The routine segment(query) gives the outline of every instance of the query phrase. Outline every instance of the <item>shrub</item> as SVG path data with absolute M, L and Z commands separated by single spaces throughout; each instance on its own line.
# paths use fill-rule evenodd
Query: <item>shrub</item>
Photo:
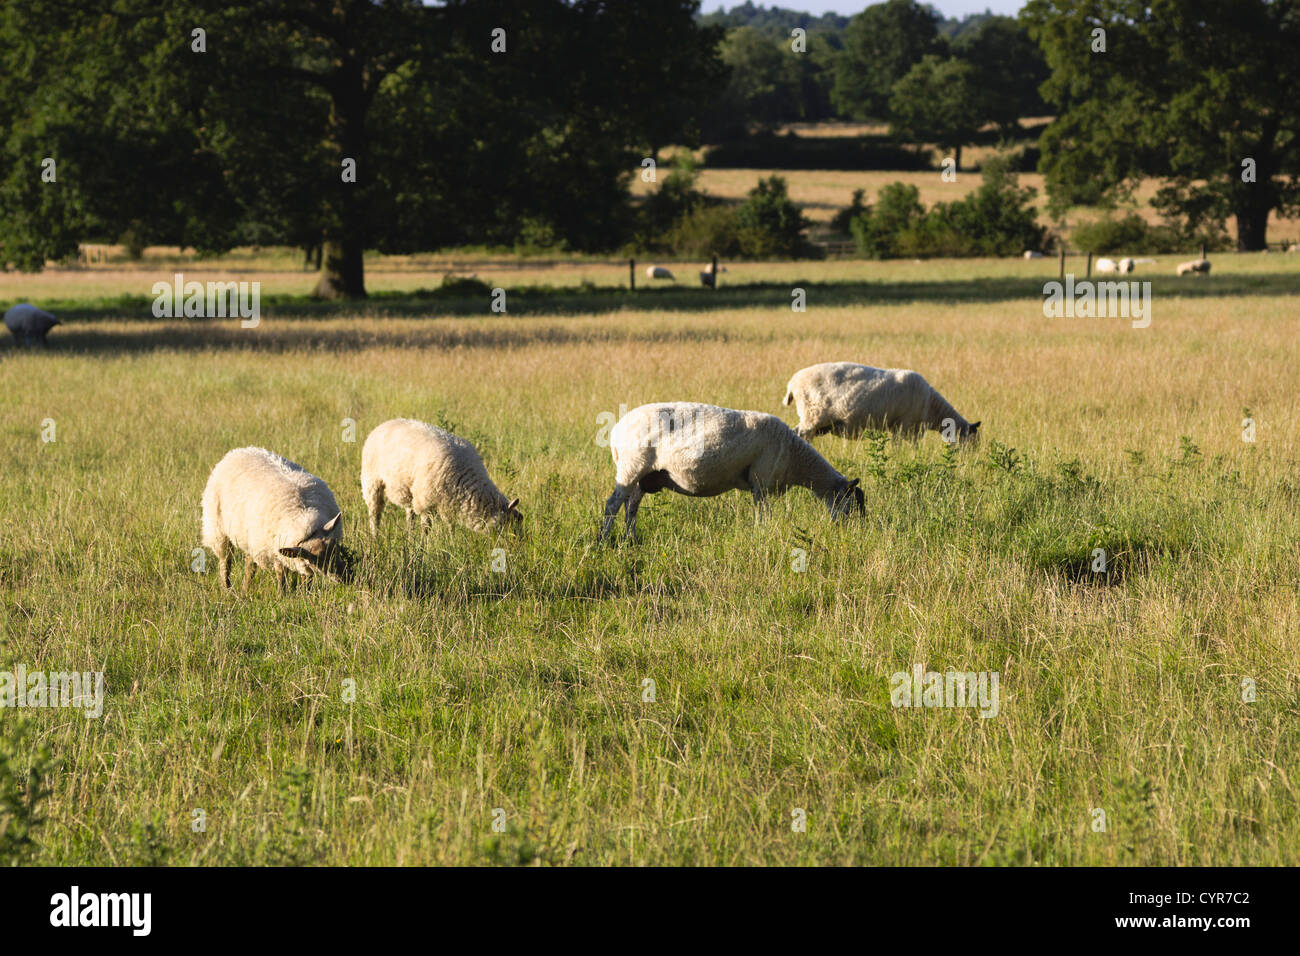
M 897 182 L 880 189 L 876 206 L 868 209 L 852 222 L 853 235 L 861 253 L 869 258 L 995 256 L 1018 255 L 1026 249 L 1041 249 L 1047 245 L 1046 231 L 1039 223 L 1032 203 L 1036 190 L 1020 187 L 1007 159 L 997 158 L 984 164 L 981 187 L 963 199 L 947 203 L 938 203 L 927 212 L 920 203 L 918 188 Z
M 663 243 L 675 255 L 687 257 L 706 257 L 714 254 L 724 257 L 734 257 L 740 254 L 740 249 L 735 207 L 723 205 L 705 205 L 697 208 L 676 222 L 666 234 Z
M 666 238 L 675 225 L 709 202 L 708 198 L 695 188 L 698 175 L 698 165 L 689 153 L 681 152 L 674 160 L 671 171 L 657 189 L 642 201 L 637 211 L 637 223 L 633 244 L 635 248 L 662 252 L 672 244 Z
M 838 211 L 832 218 L 829 225 L 830 232 L 835 235 L 846 236 L 851 235 L 852 223 L 868 209 L 864 203 L 865 189 L 854 189 L 850 205 Z
M 754 258 L 795 258 L 807 253 L 807 244 L 803 234 L 809 224 L 796 204 L 789 197 L 786 179 L 775 175 L 759 182 L 736 211 L 736 225 L 741 255 Z
M 919 191 L 917 187 L 898 182 L 886 185 L 878 193 L 876 205 L 865 210 L 850 223 L 851 231 L 861 253 L 869 258 L 878 259 L 896 258 L 904 254 L 900 246 L 901 237 L 914 230 L 924 218 L 925 211 L 919 200 Z
M 1206 224 L 1197 229 L 1192 229 L 1173 223 L 1151 225 L 1134 211 L 1119 219 L 1107 218 L 1080 224 L 1073 231 L 1071 244 L 1081 250 L 1097 253 L 1143 252 L 1161 254 L 1170 254 L 1196 249 L 1203 245 L 1214 251 L 1230 248 L 1232 244 L 1221 224 Z

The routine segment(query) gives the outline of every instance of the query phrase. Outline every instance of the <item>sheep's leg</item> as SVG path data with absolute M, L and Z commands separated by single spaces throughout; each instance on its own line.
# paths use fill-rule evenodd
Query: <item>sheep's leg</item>
M 632 489 L 625 506 L 625 538 L 632 542 L 636 542 L 636 522 L 639 506 L 644 495 L 644 491 L 639 481 Z
M 607 501 L 605 508 L 605 518 L 599 540 L 604 541 L 609 537 L 613 523 L 620 509 L 626 501 L 629 495 L 629 487 L 622 485 L 616 484 L 615 490 Z
M 382 483 L 377 483 L 363 490 L 363 496 L 366 502 L 368 511 L 372 536 L 377 536 L 379 523 L 385 504 L 384 487 Z
M 274 567 L 278 593 L 282 596 L 286 594 L 286 570 L 283 564 L 277 562 Z
M 218 560 L 218 573 L 222 588 L 228 590 L 230 589 L 230 543 L 228 539 L 221 538 L 213 543 L 212 549 Z
M 257 566 L 255 561 L 250 556 L 245 559 L 245 569 L 243 585 L 243 592 L 246 597 L 250 589 L 252 580 Z

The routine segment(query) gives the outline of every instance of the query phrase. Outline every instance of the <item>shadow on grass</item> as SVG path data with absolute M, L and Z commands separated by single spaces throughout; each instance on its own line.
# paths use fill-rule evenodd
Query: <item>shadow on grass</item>
M 306 349 L 352 350 L 389 346 L 450 348 L 460 346 L 499 348 L 536 343 L 560 344 L 593 339 L 592 333 L 522 326 L 513 321 L 522 318 L 584 317 L 628 310 L 695 313 L 762 307 L 789 309 L 792 287 L 807 289 L 809 303 L 821 307 L 869 307 L 882 304 L 935 303 L 945 305 L 1042 299 L 1044 283 L 1056 280 L 1052 273 L 1040 276 L 920 281 L 801 281 L 721 286 L 715 290 L 680 286 L 629 290 L 604 287 L 529 287 L 507 290 L 507 313 L 493 313 L 490 296 L 469 296 L 436 290 L 376 294 L 364 301 L 324 302 L 305 297 L 269 296 L 263 298 L 261 326 L 244 330 L 236 319 L 156 320 L 151 313 L 152 298 L 128 297 L 94 302 L 44 303 L 66 323 L 51 335 L 52 348 L 76 351 L 134 351 L 156 349 L 252 348 L 275 351 Z M 1168 276 L 1093 277 L 1098 280 L 1151 281 L 1153 297 L 1188 298 L 1300 295 L 1300 273 L 1266 273 L 1183 278 Z M 453 330 L 425 324 L 400 333 L 294 328 L 294 320 L 325 320 L 338 318 L 433 320 L 444 318 L 487 318 L 499 321 L 497 327 Z M 94 329 L 96 322 L 142 320 L 140 331 L 102 333 Z M 725 329 L 696 329 L 694 335 L 703 338 L 726 338 Z M 622 340 L 637 334 L 611 326 L 610 337 Z M 678 340 L 681 333 L 648 333 L 649 339 Z

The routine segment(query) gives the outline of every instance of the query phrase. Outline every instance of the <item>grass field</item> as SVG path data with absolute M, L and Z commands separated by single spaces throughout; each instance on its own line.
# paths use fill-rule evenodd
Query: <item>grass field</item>
M 359 312 L 267 308 L 262 323 L 146 321 L 147 307 L 115 308 L 103 296 L 148 297 L 148 273 L 101 270 L 0 278 L 0 299 L 83 301 L 41 354 L 0 346 L 0 450 L 8 463 L 0 490 L 0 669 L 105 671 L 107 702 L 99 720 L 68 710 L 0 711 L 0 815 L 12 829 L 44 814 L 34 842 L 9 853 L 42 864 L 440 863 L 713 864 L 1290 864 L 1300 863 L 1300 430 L 1297 258 L 1236 256 L 1199 281 L 1157 277 L 1151 327 L 1116 319 L 1044 319 L 1036 288 L 1055 263 L 802 263 L 735 269 L 718 292 L 615 293 L 626 266 L 592 263 L 500 269 L 501 281 L 594 282 L 611 288 L 526 297 L 519 313 L 491 316 L 481 303 L 381 299 Z M 867 515 L 834 525 L 807 491 L 794 490 L 757 523 L 747 495 L 701 500 L 658 494 L 641 508 L 639 545 L 597 548 L 598 515 L 614 479 L 598 416 L 653 400 L 698 400 L 777 412 L 791 371 L 836 358 L 920 369 L 985 435 L 979 448 L 951 454 L 935 435 L 919 443 L 821 437 L 814 444 L 867 490 Z M 200 497 L 209 469 L 228 449 L 253 443 L 281 452 L 330 482 L 363 565 L 356 583 L 299 589 L 281 600 L 264 574 L 247 597 L 221 593 L 212 559 L 196 574 Z M 359 450 L 370 427 L 397 415 L 439 422 L 476 442 L 500 488 L 522 498 L 526 535 L 498 539 L 438 526 L 420 540 L 390 516 L 376 543 L 363 533 Z M 999 673 L 999 713 L 891 707 L 890 675 L 914 667 Z M 19 785 L 35 762 L 51 795 L 29 812 Z M 372 271 L 371 288 L 417 287 L 418 271 Z M 809 311 L 792 314 L 782 282 L 809 281 Z M 1107 551 L 1107 572 L 1090 570 L 1096 547 Z M 275 274 L 269 292 L 303 291 Z

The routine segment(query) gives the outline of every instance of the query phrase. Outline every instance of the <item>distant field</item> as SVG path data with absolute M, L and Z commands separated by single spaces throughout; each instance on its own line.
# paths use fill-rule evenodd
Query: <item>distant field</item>
M 225 321 L 155 322 L 98 300 L 148 291 L 174 264 L 0 277 L 0 297 L 82 302 L 47 353 L 24 354 L 0 342 L 0 452 L 9 463 L 0 492 L 0 668 L 104 670 L 108 696 L 102 719 L 57 710 L 0 713 L 0 754 L 23 774 L 39 743 L 49 748 L 47 817 L 29 858 L 41 864 L 435 863 L 1295 865 L 1300 862 L 1300 431 L 1297 256 L 1217 256 L 1214 276 L 1178 282 L 1161 261 L 1150 328 L 1115 319 L 1045 320 L 1035 288 L 1054 261 L 733 264 L 720 291 L 616 297 L 626 265 L 439 258 L 371 262 L 371 289 L 433 286 L 450 266 L 506 283 L 574 286 L 517 314 L 470 313 L 474 303 L 404 302 L 409 318 L 292 318 L 271 308 L 255 331 Z M 866 487 L 868 516 L 834 526 L 807 491 L 792 491 L 758 524 L 746 495 L 700 500 L 657 494 L 641 508 L 641 544 L 602 550 L 593 541 L 614 472 L 598 416 L 652 400 L 699 400 L 777 412 L 791 371 L 835 358 L 918 368 L 986 434 L 980 448 L 949 456 L 936 435 L 918 443 L 817 438 L 819 450 Z M 231 447 L 269 446 L 324 477 L 336 491 L 363 568 L 357 583 L 277 595 L 264 574 L 248 597 L 220 593 L 212 568 L 195 574 L 200 495 L 210 467 Z M 527 535 L 500 539 L 438 527 L 421 541 L 391 519 L 373 544 L 363 532 L 359 452 L 368 429 L 399 414 L 441 423 L 476 441 L 498 485 L 522 499 Z M 999 713 L 891 707 L 890 676 L 914 667 L 999 673 Z M 304 292 L 313 279 L 273 251 L 211 264 L 276 292 Z M 788 287 L 742 288 L 755 281 L 808 283 L 808 312 L 792 313 Z M 1241 440 L 1245 415 L 1257 422 L 1255 442 Z M 1090 570 L 1098 547 L 1109 556 L 1105 574 Z M 279 272 L 249 271 L 265 255 Z
M 172 248 L 156 247 L 138 263 L 100 262 L 77 268 L 50 267 L 38 274 L 0 272 L 0 306 L 31 300 L 44 305 L 63 304 L 79 307 L 131 295 L 142 302 L 130 315 L 147 317 L 154 282 L 172 282 L 176 271 L 195 281 L 259 281 L 263 295 L 307 296 L 316 283 L 316 272 L 302 269 L 300 253 L 286 249 L 239 249 L 220 257 L 200 259 Z M 480 252 L 461 252 L 438 255 L 408 256 L 367 255 L 367 289 L 376 294 L 438 288 L 446 275 L 475 276 L 494 286 L 568 288 L 587 283 L 599 289 L 626 289 L 629 280 L 626 258 L 527 258 Z M 878 282 L 891 284 L 964 282 L 977 284 L 985 280 L 1045 280 L 1057 277 L 1060 264 L 1051 257 L 1034 260 L 1017 259 L 901 260 L 892 261 L 844 260 L 765 262 L 727 262 L 720 287 L 758 283 Z M 1213 256 L 1215 280 L 1228 275 L 1238 284 L 1300 274 L 1300 255 L 1223 253 Z M 698 272 L 705 262 L 676 262 L 669 256 L 638 259 L 636 288 L 645 291 L 700 287 Z M 1181 256 L 1162 256 L 1152 265 L 1139 267 L 1133 278 L 1150 278 L 1172 292 L 1198 279 L 1176 279 L 1174 273 Z M 669 264 L 676 281 L 650 280 L 644 275 L 647 264 Z M 1082 256 L 1067 258 L 1068 270 L 1082 276 L 1086 267 Z M 1207 291 L 1203 285 L 1192 285 L 1199 292 Z

